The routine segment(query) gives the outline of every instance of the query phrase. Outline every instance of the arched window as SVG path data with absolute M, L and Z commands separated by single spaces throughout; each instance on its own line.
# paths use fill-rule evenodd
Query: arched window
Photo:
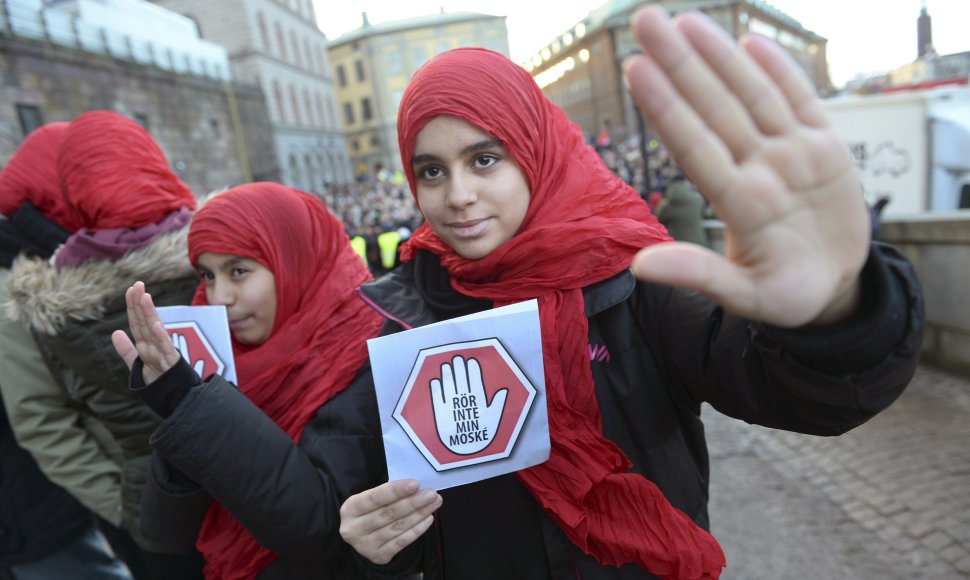
M 308 40 L 304 38 L 303 44 L 304 48 L 305 60 L 305 67 L 309 70 L 315 73 L 319 73 L 320 72 L 316 66 L 310 46 L 310 44 Z
M 274 26 L 278 41 L 279 55 L 283 60 L 288 60 L 287 51 L 285 41 L 285 39 L 282 28 L 279 22 L 274 22 Z
M 306 111 L 307 121 L 308 124 L 314 124 L 318 126 L 321 124 L 321 120 L 317 117 L 314 116 L 314 110 L 311 102 L 309 90 L 305 88 L 303 89 L 304 105 L 304 110 Z
M 261 12 L 257 12 L 256 17 L 262 43 L 263 47 L 266 52 L 271 52 L 272 47 L 268 30 L 264 16 Z
M 325 115 L 324 110 L 323 100 L 319 92 L 315 96 L 315 101 L 317 113 L 320 125 L 330 129 L 330 126 Z
M 303 125 L 302 116 L 300 110 L 297 94 L 295 87 L 291 84 L 289 88 L 289 91 L 293 109 L 295 121 L 295 125 Z
M 278 81 L 274 80 L 273 82 L 273 86 L 277 109 L 278 119 L 280 123 L 285 124 L 288 122 L 286 112 L 285 114 L 284 96 L 280 85 Z
M 291 30 L 290 34 L 290 38 L 292 46 L 293 54 L 293 62 L 297 67 L 303 67 L 301 53 L 298 41 L 295 34 Z

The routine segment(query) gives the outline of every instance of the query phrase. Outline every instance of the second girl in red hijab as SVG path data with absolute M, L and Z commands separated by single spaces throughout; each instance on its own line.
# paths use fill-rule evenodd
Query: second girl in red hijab
M 355 297 L 354 289 L 371 276 L 351 247 L 342 227 L 319 199 L 278 184 L 258 183 L 236 187 L 209 200 L 195 215 L 189 232 L 189 255 L 202 277 L 194 304 L 223 304 L 227 309 L 239 382 L 239 388 L 215 374 L 202 382 L 171 344 L 141 283 L 130 288 L 127 297 L 134 346 L 124 333 L 115 333 L 115 347 L 132 369 L 132 389 L 165 419 L 150 440 L 156 450 L 144 503 L 144 533 L 175 548 L 194 543 L 206 559 L 206 578 L 354 578 L 353 562 L 337 532 L 341 499 L 387 478 L 373 418 L 375 404 L 371 388 L 346 390 L 367 358 L 365 340 L 379 334 L 381 318 Z

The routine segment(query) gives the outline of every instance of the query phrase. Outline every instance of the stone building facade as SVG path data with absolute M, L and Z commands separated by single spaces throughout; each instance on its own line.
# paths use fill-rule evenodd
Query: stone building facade
M 95 52 L 76 42 L 74 47 L 63 41 L 64 29 L 49 29 L 42 35 L 20 33 L 6 9 L 7 0 L 0 0 L 3 16 L 0 20 L 0 168 L 4 165 L 28 133 L 43 123 L 70 120 L 86 111 L 102 109 L 115 111 L 132 118 L 148 129 L 164 151 L 173 169 L 197 195 L 256 179 L 278 180 L 279 174 L 264 97 L 257 87 L 241 86 L 216 78 L 166 70 L 165 63 L 149 64 L 109 50 Z M 51 39 L 57 35 L 61 36 L 59 43 Z M 53 19 L 42 18 L 49 26 Z
M 153 0 L 155 4 L 189 17 L 196 22 L 201 38 L 221 45 L 228 51 L 233 77 L 237 81 L 259 86 L 266 97 L 271 125 L 271 132 L 284 183 L 308 191 L 322 191 L 326 183 L 348 183 L 353 177 L 336 112 L 334 92 L 327 52 L 327 40 L 316 24 L 314 9 L 311 0 Z

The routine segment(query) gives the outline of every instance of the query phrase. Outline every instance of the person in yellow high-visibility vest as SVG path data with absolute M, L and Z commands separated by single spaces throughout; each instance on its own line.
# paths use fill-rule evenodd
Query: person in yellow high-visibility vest
M 364 263 L 367 265 L 366 246 L 366 240 L 362 236 L 358 235 L 350 238 L 350 244 L 355 253 L 360 256 Z
M 379 234 L 377 239 L 381 257 L 381 264 L 385 270 L 389 270 L 395 267 L 398 262 L 397 249 L 402 237 L 397 231 L 392 230 Z

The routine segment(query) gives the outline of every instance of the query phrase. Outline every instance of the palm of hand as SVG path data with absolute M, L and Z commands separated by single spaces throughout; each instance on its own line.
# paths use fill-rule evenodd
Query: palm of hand
M 785 326 L 796 326 L 815 320 L 836 295 L 849 290 L 866 258 L 868 230 L 863 200 L 851 159 L 838 135 L 832 130 L 801 127 L 791 134 L 767 139 L 749 158 L 740 161 L 724 182 L 724 190 L 711 196 L 722 201 L 711 205 L 726 224 L 723 272 L 717 267 L 723 288 L 719 289 L 718 301 L 731 310 L 751 318 Z
M 848 150 L 829 123 L 805 75 L 781 49 L 766 39 L 752 38 L 741 49 L 715 24 L 697 14 L 688 14 L 671 22 L 659 8 L 649 7 L 636 14 L 633 27 L 647 55 L 632 58 L 625 71 L 638 106 L 667 145 L 672 154 L 725 223 L 725 256 L 688 244 L 661 244 L 642 250 L 632 265 L 637 277 L 702 292 L 736 314 L 782 326 L 838 321 L 854 308 L 858 293 L 858 275 L 868 250 L 867 214 Z

